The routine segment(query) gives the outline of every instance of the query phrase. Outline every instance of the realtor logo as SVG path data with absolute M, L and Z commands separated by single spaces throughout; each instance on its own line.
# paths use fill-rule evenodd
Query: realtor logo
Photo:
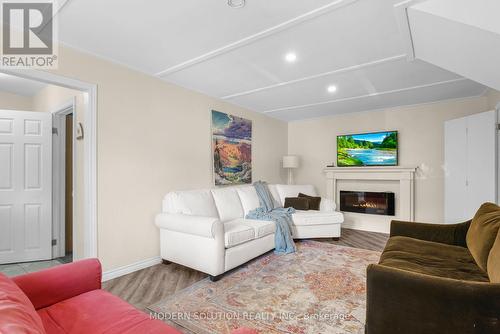
M 57 57 L 54 53 L 54 40 L 55 34 L 53 1 L 49 0 L 38 2 L 6 1 L 2 1 L 2 51 L 1 66 L 12 68 L 55 68 Z

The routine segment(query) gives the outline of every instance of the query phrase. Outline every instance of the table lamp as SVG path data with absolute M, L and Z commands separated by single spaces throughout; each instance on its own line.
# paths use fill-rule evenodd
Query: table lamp
M 287 183 L 289 184 L 293 184 L 293 169 L 298 168 L 299 166 L 299 157 L 294 155 L 283 156 L 283 168 L 288 169 L 288 178 Z

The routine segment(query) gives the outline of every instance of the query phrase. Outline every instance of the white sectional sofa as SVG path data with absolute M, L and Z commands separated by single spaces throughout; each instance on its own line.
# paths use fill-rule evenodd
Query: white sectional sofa
M 160 229 L 161 256 L 165 263 L 174 262 L 209 274 L 212 280 L 218 279 L 220 275 L 274 248 L 275 223 L 271 221 L 250 220 L 244 218 L 247 213 L 259 206 L 259 199 L 253 185 L 171 192 L 164 197 L 161 213 L 156 216 L 155 223 Z M 343 217 L 342 213 L 336 212 L 334 202 L 322 198 L 320 211 L 298 211 L 292 216 L 293 222 L 292 230 L 294 239 L 311 238 L 339 238 Z M 269 185 L 275 201 L 283 205 L 286 197 L 296 197 L 299 192 L 313 196 L 318 195 L 312 185 Z

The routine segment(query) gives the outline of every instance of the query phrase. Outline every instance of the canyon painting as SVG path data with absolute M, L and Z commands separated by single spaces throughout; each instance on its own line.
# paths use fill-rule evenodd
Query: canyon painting
M 252 159 L 251 155 L 252 141 L 252 121 L 243 118 L 212 110 L 212 139 L 213 169 L 215 185 L 224 185 L 247 184 L 252 183 Z

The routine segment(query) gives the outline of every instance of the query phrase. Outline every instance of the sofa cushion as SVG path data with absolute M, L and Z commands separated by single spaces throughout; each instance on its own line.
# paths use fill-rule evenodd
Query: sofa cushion
M 500 231 L 498 234 L 488 257 L 487 268 L 487 272 L 491 283 L 500 283 Z
M 310 196 L 306 194 L 300 193 L 298 195 L 299 198 L 307 198 L 309 202 L 309 210 L 320 210 L 321 197 L 314 196 Z
M 0 273 L 0 333 L 14 333 L 37 334 L 43 334 L 45 331 L 41 320 L 34 307 L 28 298 L 16 284 L 4 274 Z
M 239 195 L 234 187 L 227 188 L 213 189 L 212 193 L 219 215 L 221 221 L 224 222 L 238 218 L 243 217 L 243 210 L 240 199 Z
M 472 220 L 472 221 L 466 236 L 466 240 L 467 246 L 479 267 L 485 271 L 487 270 L 487 263 L 489 254 L 497 236 L 500 226 L 500 207 L 492 203 L 484 203 L 479 209 Z
M 314 186 L 310 185 L 289 185 L 277 184 L 276 187 L 280 200 L 281 205 L 283 205 L 286 197 L 298 197 L 298 194 L 301 193 L 311 196 L 317 196 L 316 189 L 315 191 Z
M 253 228 L 255 232 L 255 238 L 259 238 L 275 233 L 276 228 L 276 224 L 272 221 L 259 220 L 249 219 L 239 219 L 240 222 L 245 225 Z
M 463 280 L 486 282 L 489 281 L 487 274 L 476 263 L 467 248 L 411 238 L 402 236 L 396 236 L 390 238 L 381 256 L 379 264 L 391 267 L 433 276 Z
M 166 212 L 209 217 L 219 217 L 212 194 L 210 190 L 204 189 L 206 190 L 179 191 L 170 193 L 165 196 L 163 207 Z
M 287 197 L 285 198 L 284 207 L 287 208 L 293 208 L 297 210 L 309 210 L 309 199 L 304 197 Z
M 344 218 L 342 213 L 333 211 L 332 212 L 312 211 L 305 211 L 299 210 L 292 214 L 292 218 L 294 225 L 298 226 L 313 225 L 317 225 L 338 224 L 343 222 Z
M 255 229 L 252 227 L 245 224 L 243 219 L 234 219 L 236 220 L 229 221 L 224 223 L 224 233 L 225 247 L 229 248 L 251 240 L 255 239 Z
M 242 207 L 244 212 L 244 216 L 245 216 L 251 211 L 259 207 L 260 205 L 259 198 L 257 194 L 256 190 L 254 186 L 246 186 L 244 187 L 240 187 L 236 189 L 241 202 Z
M 37 311 L 40 316 L 48 334 L 57 333 L 89 333 L 98 334 L 102 333 L 111 334 L 122 334 L 143 333 L 158 334 L 162 333 L 169 334 L 179 334 L 179 332 L 160 321 L 151 319 L 149 315 L 138 310 L 110 293 L 103 290 L 93 290 Z

